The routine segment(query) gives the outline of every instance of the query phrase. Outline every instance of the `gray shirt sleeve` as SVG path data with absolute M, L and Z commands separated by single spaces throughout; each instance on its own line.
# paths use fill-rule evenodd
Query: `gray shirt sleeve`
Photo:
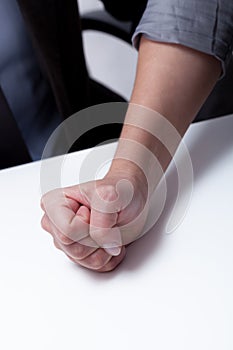
M 221 61 L 224 75 L 227 65 L 232 57 L 233 43 L 233 0 L 148 0 L 148 4 L 139 24 L 136 29 L 132 39 L 134 47 L 138 48 L 139 44 L 139 39 L 142 34 L 150 40 L 180 44 L 214 56 Z

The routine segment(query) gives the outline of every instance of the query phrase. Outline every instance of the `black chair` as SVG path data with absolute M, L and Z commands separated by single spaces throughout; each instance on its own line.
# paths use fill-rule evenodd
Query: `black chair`
M 125 22 L 117 20 L 103 9 L 101 10 L 97 10 L 88 12 L 84 14 L 81 18 L 81 22 L 82 30 L 93 30 L 107 33 L 114 36 L 119 38 L 128 43 L 131 44 L 131 40 L 132 28 L 133 24 L 130 22 Z

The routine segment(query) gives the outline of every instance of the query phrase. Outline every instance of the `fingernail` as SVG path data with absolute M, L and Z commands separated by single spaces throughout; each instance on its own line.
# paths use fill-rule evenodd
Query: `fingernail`
M 105 248 L 105 250 L 109 255 L 116 256 L 120 255 L 121 251 L 121 248 L 119 247 L 113 247 L 111 248 Z

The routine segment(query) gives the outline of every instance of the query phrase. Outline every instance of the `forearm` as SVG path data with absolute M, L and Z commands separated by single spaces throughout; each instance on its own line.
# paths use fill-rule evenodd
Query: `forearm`
M 142 38 L 140 46 L 136 79 L 130 103 L 146 107 L 144 112 L 147 114 L 147 108 L 152 110 L 165 117 L 168 122 L 172 124 L 177 131 L 181 138 L 184 134 L 197 113 L 214 86 L 221 72 L 221 65 L 219 61 L 213 57 L 185 47 L 180 45 L 159 43 Z M 111 170 L 117 171 L 124 166 L 125 161 L 116 158 L 121 158 L 125 151 L 126 145 L 125 139 L 133 140 L 151 150 L 161 164 L 163 171 L 165 171 L 173 155 L 169 153 L 164 144 L 151 134 L 148 130 L 148 119 L 142 116 L 138 124 L 137 107 L 128 110 L 115 158 L 112 164 Z M 132 146 L 132 151 L 127 150 L 130 158 L 130 152 L 132 152 L 132 164 L 127 166 L 129 172 L 136 173 L 138 168 L 133 163 L 136 157 L 143 158 L 143 164 L 147 164 L 143 151 L 136 155 Z M 163 126 L 158 120 L 158 118 L 154 118 L 152 129 L 156 130 L 156 134 L 163 133 Z M 155 179 L 155 186 L 159 179 Z M 176 147 L 173 148 L 175 153 Z

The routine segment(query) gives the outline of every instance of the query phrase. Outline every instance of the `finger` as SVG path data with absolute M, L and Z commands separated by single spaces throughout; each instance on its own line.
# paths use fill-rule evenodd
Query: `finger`
M 81 243 L 73 243 L 73 241 L 69 242 L 66 237 L 64 237 L 50 221 L 47 216 L 48 215 L 44 215 L 42 219 L 44 229 L 46 230 L 54 236 L 54 243 L 55 247 L 61 250 L 70 258 L 74 260 L 77 260 L 84 259 L 90 255 L 97 250 L 96 245 L 96 243 L 89 237 L 88 237 L 81 241 Z M 65 240 L 65 244 L 61 243 Z M 67 244 L 70 243 L 69 245 Z
M 46 194 L 41 198 L 40 205 L 41 209 L 45 212 L 46 211 L 47 201 L 47 195 L 54 195 L 56 191 L 63 191 L 60 189 L 58 190 L 51 191 Z M 79 207 L 79 203 L 75 200 L 74 199 L 67 196 L 67 199 L 68 197 L 70 201 L 70 205 L 73 211 L 75 212 L 77 211 Z
M 83 260 L 79 260 L 75 259 L 75 262 L 82 266 L 92 270 L 98 270 L 102 268 L 111 260 L 112 256 L 108 254 L 102 249 L 99 249 L 84 259 Z
M 43 218 L 42 216 L 41 224 L 42 228 L 46 231 L 52 235 L 54 244 L 56 248 L 62 250 L 57 240 L 56 239 L 55 237 L 54 239 L 53 231 L 51 223 L 46 214 L 44 214 Z
M 84 244 L 74 243 L 71 241 L 70 245 L 67 245 L 68 242 L 66 236 L 65 239 L 65 243 L 67 244 L 61 244 L 64 239 L 61 234 L 53 225 L 45 214 L 42 219 L 42 225 L 45 230 L 54 236 L 54 243 L 55 247 L 61 250 L 69 257 L 75 259 L 83 259 L 87 257 L 97 250 L 97 248 L 92 248 L 97 244 L 94 242 L 89 238 L 90 239 L 85 239 L 85 246 Z M 88 246 L 87 243 L 91 245 L 92 246 Z
M 79 243 L 74 243 L 70 245 L 64 245 L 62 244 L 58 241 L 56 241 L 56 243 L 63 252 L 69 257 L 75 260 L 82 260 L 86 258 L 92 254 L 96 251 L 97 251 L 97 248 L 89 247 L 85 245 L 83 245 Z
M 81 203 L 73 199 L 66 196 L 65 190 L 59 189 L 50 192 L 43 196 L 42 201 L 42 205 L 48 217 L 53 224 L 64 235 L 70 239 L 74 241 L 78 241 L 83 238 L 86 237 L 89 229 L 88 226 L 89 215 L 88 208 L 83 210 L 86 210 L 85 214 L 79 215 L 81 211 L 79 211 Z M 77 197 L 79 196 L 78 189 L 77 190 Z
M 91 205 L 90 230 L 90 234 L 91 238 L 95 241 L 111 255 L 119 255 L 121 251 L 121 244 L 122 246 L 120 230 L 116 226 L 117 221 L 118 217 L 118 212 L 117 208 L 112 205 L 116 200 L 118 198 L 118 194 L 113 186 L 107 186 L 96 190 L 92 198 Z
M 42 217 L 41 224 L 42 228 L 53 236 L 55 240 L 63 244 L 64 245 L 69 245 L 74 243 L 74 241 L 70 239 L 58 230 L 56 226 L 52 223 L 46 214 Z
M 61 233 L 53 224 L 49 219 L 47 215 L 45 213 L 41 221 L 41 225 L 44 230 L 52 235 L 56 241 L 59 241 L 63 243 L 64 244 L 71 244 L 74 242 L 68 238 Z
M 101 247 L 105 249 L 108 254 L 115 256 L 119 255 L 121 253 L 121 249 L 122 243 L 120 230 L 117 226 L 113 226 L 116 224 L 118 215 L 117 213 L 113 214 L 107 214 L 93 210 L 91 211 L 90 226 L 90 235 L 93 240 Z
M 124 247 L 122 247 L 122 250 L 120 255 L 119 256 L 115 256 L 111 258 L 107 264 L 97 271 L 100 272 L 109 272 L 115 269 L 123 260 L 126 254 L 126 248 Z
M 84 259 L 90 255 L 98 249 L 96 248 L 92 248 L 85 246 L 82 245 L 78 243 L 74 243 L 68 246 L 66 245 L 64 245 L 55 238 L 53 238 L 54 244 L 56 248 L 64 252 L 67 256 L 67 257 L 71 259 L 72 261 L 77 262 L 77 260 Z
M 73 221 L 74 229 L 76 226 L 77 230 L 77 231 L 74 230 L 70 238 L 77 242 L 82 240 L 84 245 L 84 239 L 86 239 L 89 237 L 90 221 L 90 209 L 83 205 L 81 206 L 80 206 Z M 92 240 L 91 245 L 89 240 L 89 244 L 85 244 L 91 246 L 98 248 L 96 247 L 98 247 L 96 243 Z

